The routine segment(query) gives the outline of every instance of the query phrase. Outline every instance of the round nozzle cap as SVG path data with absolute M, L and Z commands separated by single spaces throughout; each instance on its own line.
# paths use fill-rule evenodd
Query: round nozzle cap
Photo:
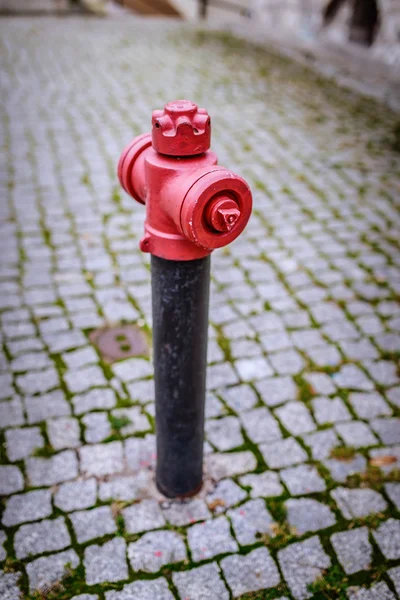
M 167 104 L 163 110 L 154 110 L 152 117 L 152 144 L 154 149 L 159 153 L 170 156 L 192 156 L 204 153 L 210 148 L 211 128 L 211 124 L 210 117 L 205 108 L 200 108 L 193 102 L 186 100 L 177 100 Z

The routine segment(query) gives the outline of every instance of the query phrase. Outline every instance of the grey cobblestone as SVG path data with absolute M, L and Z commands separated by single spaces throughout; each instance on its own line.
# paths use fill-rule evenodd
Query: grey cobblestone
M 267 471 L 261 474 L 251 474 L 240 477 L 240 482 L 242 486 L 249 487 L 251 488 L 250 496 L 254 497 L 266 497 L 264 498 L 279 496 L 284 492 L 283 487 L 280 482 L 279 475 L 276 473 L 271 471 Z
M 229 593 L 221 577 L 219 568 L 216 562 L 184 572 L 173 574 L 173 582 L 179 593 L 179 597 L 183 600 L 189 598 L 192 600 L 201 600 L 205 598 L 220 600 L 229 600 Z
M 307 465 L 299 465 L 299 466 L 288 468 L 280 471 L 280 476 L 291 494 L 295 496 L 325 491 L 326 486 L 324 481 L 313 466 Z
M 229 416 L 218 419 L 208 420 L 205 428 L 207 440 L 216 447 L 217 450 L 224 451 L 229 450 L 242 445 L 244 441 L 240 429 L 240 422 L 236 417 Z
M 29 423 L 37 423 L 50 418 L 70 415 L 71 409 L 63 393 L 59 390 L 55 390 L 54 392 L 40 396 L 30 397 L 26 397 L 24 401 L 27 413 Z
M 104 582 L 116 582 L 128 579 L 128 567 L 126 557 L 126 543 L 122 538 L 117 537 L 101 545 L 91 545 L 85 548 L 84 557 L 84 564 L 86 576 L 86 584 L 93 585 Z
M 349 588 L 347 593 L 348 597 L 348 600 L 395 600 L 395 596 L 390 590 L 385 582 L 382 581 L 373 585 L 369 588 L 353 586 Z
M 221 566 L 226 580 L 234 596 L 237 597 L 243 594 L 274 587 L 278 585 L 280 581 L 280 576 L 277 568 L 267 549 L 265 548 L 259 548 L 244 556 L 240 555 L 228 556 L 221 561 Z
M 58 518 L 53 520 L 44 520 L 38 523 L 22 525 L 15 534 L 14 541 L 14 546 L 17 558 L 24 558 L 29 556 L 33 556 L 47 552 L 61 550 L 69 546 L 71 542 L 70 537 L 63 518 Z
M 347 421 L 351 419 L 351 416 L 343 401 L 337 397 L 332 399 L 319 397 L 312 400 L 312 404 L 314 417 L 318 424 L 334 423 L 343 421 Z
M 369 541 L 369 533 L 367 527 L 362 527 L 349 531 L 339 532 L 332 535 L 330 539 L 333 547 L 344 570 L 348 574 L 352 574 L 360 571 L 369 569 L 372 559 L 372 547 Z
M 192 558 L 195 562 L 199 562 L 211 558 L 220 554 L 229 553 L 238 551 L 238 545 L 231 535 L 228 520 L 223 515 L 213 520 L 207 521 L 203 523 L 194 525 L 188 529 L 187 534 L 189 548 L 191 552 Z
M 294 438 L 289 438 L 272 443 L 259 445 L 259 447 L 269 468 L 281 468 L 304 462 L 307 460 L 307 454 Z
M 149 530 L 156 529 L 163 527 L 166 522 L 159 505 L 157 501 L 149 499 L 150 500 L 143 500 L 128 507 L 123 510 L 122 513 L 125 523 L 125 527 L 128 533 L 137 533 Z
M 66 450 L 57 454 L 50 458 L 28 458 L 26 461 L 26 468 L 28 480 L 32 486 L 49 486 L 78 477 L 78 463 L 75 452 L 71 450 Z
M 313 499 L 301 498 L 303 499 L 290 499 L 286 501 L 285 505 L 287 512 L 287 519 L 290 526 L 298 536 L 311 531 L 316 531 L 330 527 L 336 523 L 335 516 L 329 507 Z
M 317 460 L 321 460 L 330 456 L 332 449 L 340 444 L 339 439 L 333 429 L 326 429 L 321 431 L 317 431 L 308 435 L 304 436 L 304 443 L 311 448 L 312 457 Z
M 58 487 L 54 494 L 54 502 L 57 507 L 66 512 L 87 508 L 88 508 L 94 505 L 96 501 L 96 494 L 97 486 L 95 478 L 79 481 L 73 481 L 64 483 Z
M 72 399 L 75 414 L 80 415 L 95 409 L 106 409 L 113 408 L 116 403 L 116 399 L 114 391 L 110 389 L 100 389 L 94 389 L 80 395 L 75 395 Z
M 315 536 L 302 542 L 295 543 L 278 552 L 278 558 L 284 578 L 285 578 L 293 595 L 296 600 L 304 600 L 312 596 L 308 589 L 308 585 L 317 580 L 330 565 L 331 561 L 329 557 L 324 551 L 318 537 Z
M 313 431 L 316 427 L 306 406 L 300 402 L 288 402 L 283 406 L 275 410 L 275 413 L 280 420 L 283 426 L 293 435 L 299 435 Z
M 162 503 L 162 512 L 167 521 L 173 525 L 180 526 L 191 524 L 200 521 L 208 519 L 211 515 L 204 500 L 197 498 L 181 501 L 169 501 Z
M 174 600 L 174 597 L 169 589 L 166 579 L 162 578 L 158 578 L 158 579 L 146 581 L 136 581 L 130 584 L 126 584 L 121 591 L 112 591 L 106 592 L 106 600 L 129 600 L 133 599 L 138 600 Z
M 334 480 L 342 483 L 346 482 L 347 477 L 356 473 L 360 473 L 364 472 L 367 468 L 367 462 L 364 456 L 360 454 L 356 454 L 351 460 L 346 460 L 346 461 L 334 459 L 329 459 L 324 461 L 324 465 L 329 469 L 331 476 Z
M 111 508 L 106 506 L 102 506 L 91 510 L 84 510 L 71 513 L 70 517 L 78 543 L 83 543 L 93 539 L 102 537 L 108 534 L 116 533 L 117 528 L 112 513 Z
M 378 513 L 385 511 L 387 507 L 387 503 L 379 493 L 371 489 L 350 489 L 339 487 L 330 493 L 343 515 L 346 519 L 359 518 L 367 516 L 371 514 Z
M 231 521 L 236 538 L 241 546 L 245 546 L 255 544 L 258 538 L 258 534 L 267 534 L 272 537 L 274 534 L 274 520 L 266 508 L 265 503 L 261 498 L 255 500 L 251 500 L 234 509 L 230 509 L 227 514 Z
M 20 600 L 22 597 L 22 593 L 17 585 L 21 575 L 19 572 L 5 572 L 0 570 L 0 597 L 6 600 Z
M 155 532 L 150 532 L 145 534 L 136 542 L 131 543 L 128 548 L 128 556 L 131 566 L 134 571 L 143 571 L 149 573 L 154 573 L 160 570 L 163 565 L 173 563 L 178 563 L 184 561 L 187 556 L 185 545 L 181 537 L 178 533 L 171 531 L 159 531 Z
M 265 403 L 269 406 L 275 406 L 290 400 L 295 400 L 297 396 L 297 389 L 296 385 L 291 377 L 287 376 L 283 377 L 276 377 L 263 379 L 255 383 L 255 386 L 257 390 L 262 397 Z
M 44 557 L 41 557 L 27 564 L 26 569 L 29 580 L 29 587 L 31 592 L 38 589 L 45 589 L 51 587 L 52 584 L 60 580 L 69 570 L 68 565 L 73 569 L 77 567 L 79 563 L 79 559 L 75 551 L 71 549 Z
M 79 423 L 76 419 L 67 417 L 62 417 L 60 418 L 47 421 L 47 433 L 51 444 L 55 449 L 74 448 L 80 445 L 80 430 Z
M 2 523 L 8 527 L 29 521 L 33 521 L 47 517 L 51 514 L 52 510 L 51 503 L 51 494 L 50 490 L 38 490 L 22 494 L 15 495 L 7 500 L 5 509 L 3 514 Z
M 363 447 L 373 446 L 378 444 L 378 440 L 374 435 L 368 425 L 360 421 L 353 421 L 348 423 L 341 423 L 336 425 L 336 430 L 347 446 L 358 448 Z
M 8 429 L 5 433 L 7 455 L 10 461 L 17 461 L 29 457 L 36 448 L 41 448 L 44 444 L 43 436 L 42 436 L 38 427 L 28 427 L 26 428 Z
M 80 469 L 82 474 L 86 476 L 92 476 L 101 477 L 117 473 L 123 471 L 123 448 L 121 442 L 117 441 L 102 445 L 100 444 L 84 446 L 79 449 L 80 463 Z
M 16 492 L 23 490 L 24 486 L 24 481 L 23 476 L 19 468 L 15 466 L 0 466 L 0 496 L 5 496 L 10 495 Z
M 372 419 L 381 415 L 390 415 L 392 412 L 380 394 L 376 393 L 351 393 L 349 396 L 349 400 L 359 418 L 364 419 Z
M 386 483 L 384 487 L 387 495 L 395 506 L 396 506 L 397 510 L 400 510 L 400 483 Z
M 233 481 L 229 479 L 225 479 L 218 482 L 215 487 L 206 497 L 206 501 L 208 505 L 214 513 L 223 513 L 228 507 L 233 506 L 246 498 L 246 492 Z
M 219 480 L 224 478 L 242 474 L 254 470 L 257 464 L 254 454 L 248 450 L 244 452 L 237 452 L 229 454 L 217 453 L 208 455 L 206 458 L 206 469 L 209 475 L 212 479 Z
M 382 553 L 387 559 L 394 560 L 400 558 L 400 521 L 392 518 L 380 524 L 378 528 L 372 533 Z

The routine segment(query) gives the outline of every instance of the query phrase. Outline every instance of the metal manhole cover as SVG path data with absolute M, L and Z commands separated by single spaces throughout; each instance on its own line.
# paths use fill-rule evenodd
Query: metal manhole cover
M 97 347 L 101 354 L 104 361 L 109 363 L 126 358 L 136 356 L 149 356 L 149 350 L 147 338 L 144 332 L 134 325 L 128 325 L 124 326 L 120 326 L 101 328 L 93 331 L 89 336 L 90 341 Z

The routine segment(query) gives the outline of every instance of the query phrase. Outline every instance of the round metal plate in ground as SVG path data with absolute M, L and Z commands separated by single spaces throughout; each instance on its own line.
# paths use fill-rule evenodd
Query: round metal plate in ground
M 135 325 L 122 325 L 120 326 L 100 328 L 94 331 L 90 334 L 90 341 L 97 347 L 105 362 L 112 362 L 126 358 L 136 356 L 149 356 L 149 348 L 147 338 L 145 333 Z

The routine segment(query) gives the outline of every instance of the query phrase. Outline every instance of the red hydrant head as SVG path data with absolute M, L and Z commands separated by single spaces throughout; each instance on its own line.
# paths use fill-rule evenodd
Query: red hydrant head
M 170 156 L 192 156 L 204 153 L 210 148 L 211 126 L 210 118 L 206 110 L 202 108 L 198 108 L 196 104 L 187 100 L 179 100 L 168 103 L 163 110 L 154 110 L 152 117 L 152 144 L 154 149 L 159 153 Z
M 211 119 L 206 110 L 187 100 L 177 100 L 166 105 L 164 110 L 154 110 L 152 118 L 152 133 L 139 136 L 124 150 L 119 161 L 118 174 L 122 187 L 139 202 L 146 204 L 145 236 L 140 245 L 142 250 L 170 260 L 191 260 L 207 256 L 213 249 L 225 246 L 238 237 L 245 227 L 251 214 L 252 200 L 250 188 L 244 180 L 227 169 L 217 166 L 217 157 L 210 149 Z

